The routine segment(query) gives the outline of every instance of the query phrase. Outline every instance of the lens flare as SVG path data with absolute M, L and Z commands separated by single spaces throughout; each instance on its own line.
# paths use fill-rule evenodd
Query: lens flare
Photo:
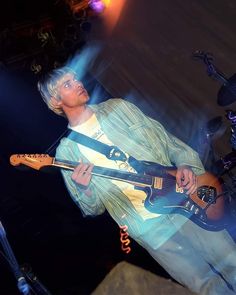
M 112 0 L 102 0 L 102 1 L 106 7 L 109 6 L 109 5 L 111 1 Z
M 106 30 L 108 34 L 111 33 L 116 26 L 118 22 L 125 5 L 125 0 L 119 0 L 113 1 L 107 0 L 103 0 L 104 4 L 106 7 L 102 15 L 104 21 L 105 27 Z

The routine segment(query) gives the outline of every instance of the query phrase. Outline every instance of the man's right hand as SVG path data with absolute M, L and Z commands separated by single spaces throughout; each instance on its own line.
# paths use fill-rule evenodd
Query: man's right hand
M 80 163 L 74 170 L 71 177 L 74 182 L 80 186 L 82 190 L 86 190 L 88 187 L 91 180 L 92 175 L 91 172 L 94 166 L 93 164 L 87 163 Z

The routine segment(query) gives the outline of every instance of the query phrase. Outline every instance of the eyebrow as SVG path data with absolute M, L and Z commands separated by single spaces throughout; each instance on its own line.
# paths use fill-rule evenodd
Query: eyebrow
M 71 78 L 68 79 L 61 83 L 62 84 L 58 86 L 60 87 L 63 86 L 67 83 L 71 81 Z
M 71 81 L 71 79 L 68 79 L 61 84 L 63 85 Z
M 67 83 L 74 79 L 76 77 L 74 74 L 73 76 L 69 78 L 57 86 L 59 86 L 59 87 L 63 86 Z

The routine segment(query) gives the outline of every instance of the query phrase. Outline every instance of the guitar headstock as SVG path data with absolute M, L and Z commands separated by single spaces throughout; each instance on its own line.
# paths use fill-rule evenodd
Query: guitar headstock
M 44 167 L 52 165 L 53 163 L 54 158 L 46 154 L 13 154 L 15 155 L 11 155 L 10 160 L 11 165 L 16 166 L 24 165 L 30 167 L 34 169 L 39 170 Z

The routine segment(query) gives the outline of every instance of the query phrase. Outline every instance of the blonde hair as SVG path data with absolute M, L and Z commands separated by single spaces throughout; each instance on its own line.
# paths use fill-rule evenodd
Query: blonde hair
M 45 103 L 47 104 L 48 108 L 58 115 L 62 116 L 66 116 L 65 115 L 62 109 L 56 106 L 52 102 L 52 97 L 53 97 L 58 100 L 60 100 L 60 98 L 57 92 L 57 84 L 58 80 L 64 76 L 65 74 L 70 73 L 77 74 L 70 68 L 65 66 L 61 68 L 55 69 L 48 73 L 42 78 L 40 80 L 38 83 L 38 89 Z

